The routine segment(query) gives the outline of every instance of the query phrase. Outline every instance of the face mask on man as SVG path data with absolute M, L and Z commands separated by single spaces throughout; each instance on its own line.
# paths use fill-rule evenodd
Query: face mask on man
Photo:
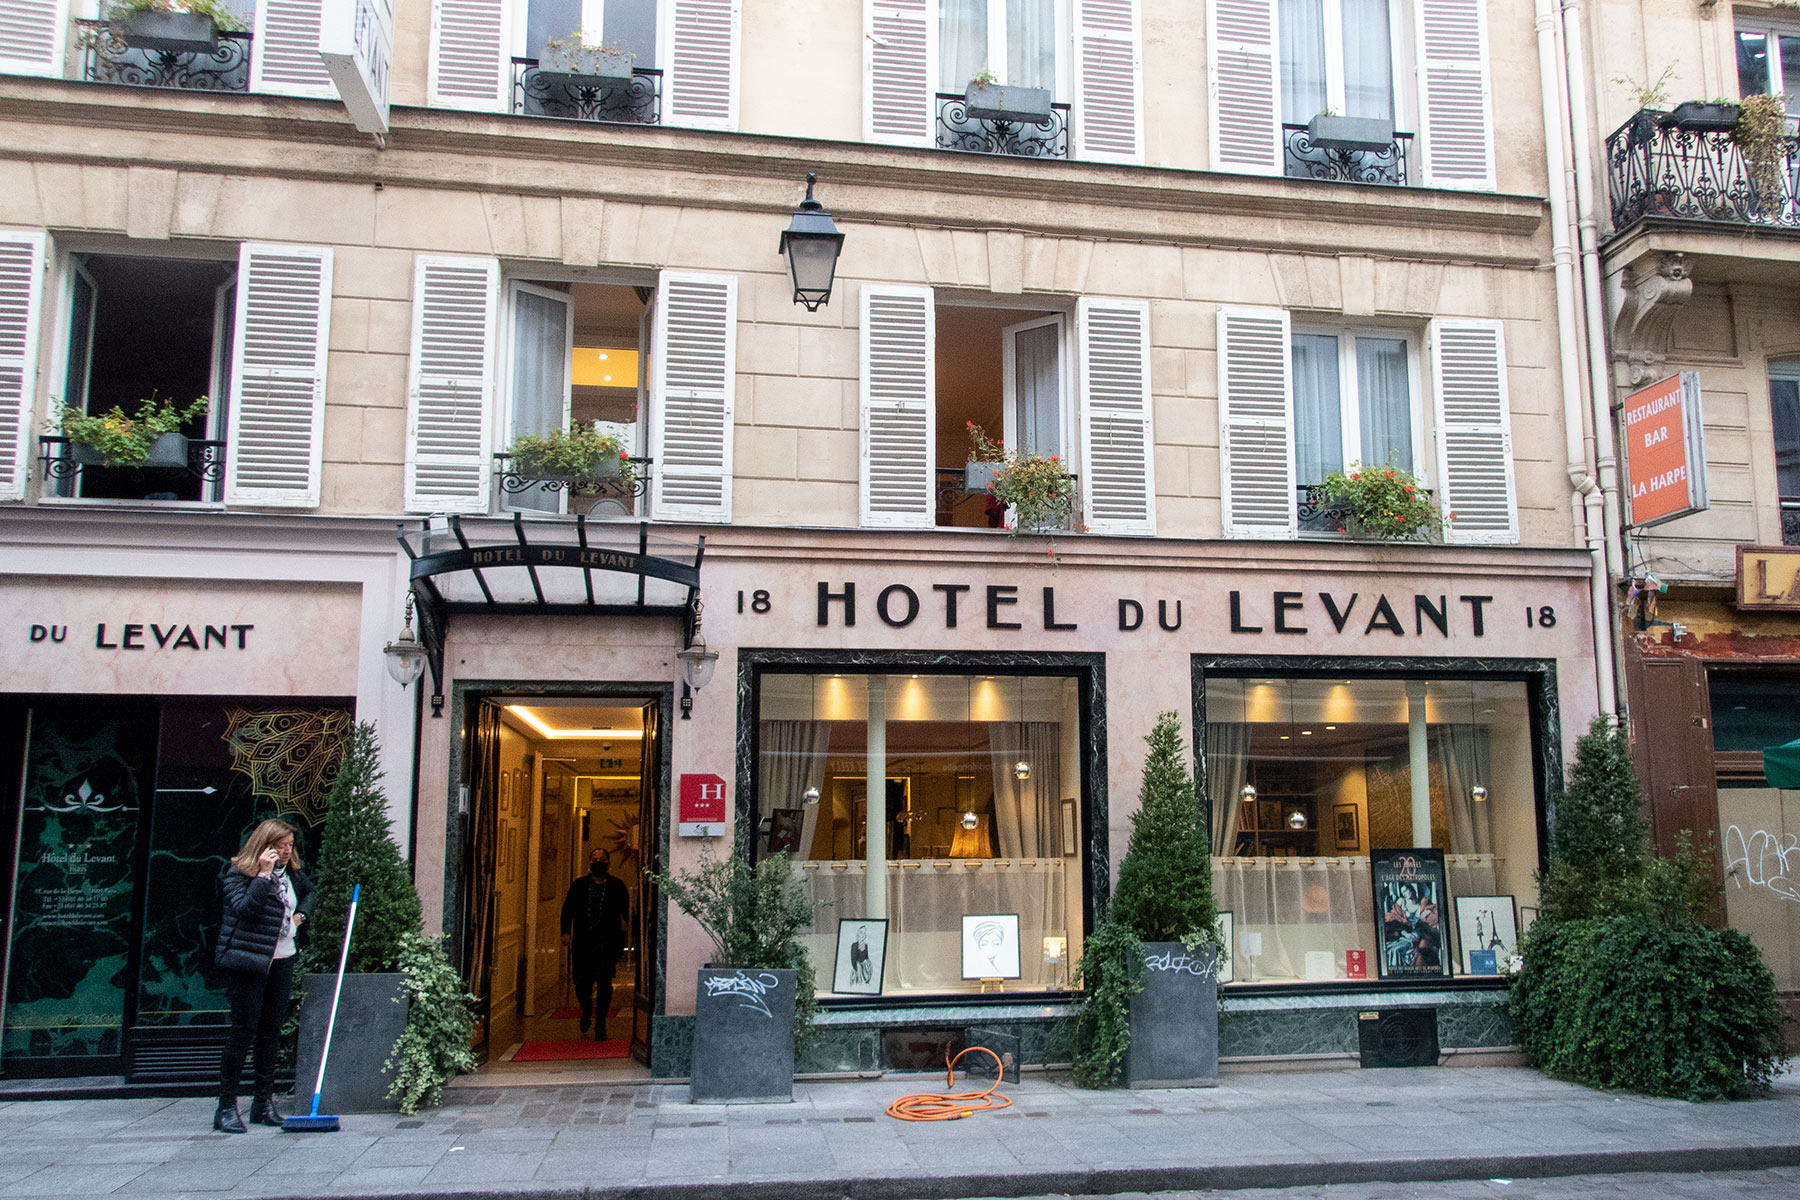
M 607 873 L 606 865 L 603 861 L 597 860 L 590 863 L 590 872 L 595 878 L 599 878 Z

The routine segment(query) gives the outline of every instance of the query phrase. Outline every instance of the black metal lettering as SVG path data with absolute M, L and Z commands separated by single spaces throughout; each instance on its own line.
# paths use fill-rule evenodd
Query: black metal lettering
M 1254 633 L 1263 631 L 1261 626 L 1248 626 L 1243 623 L 1241 609 L 1241 593 L 1233 589 L 1229 594 L 1230 630 L 1234 633 Z
M 184 647 L 199 650 L 200 646 L 190 625 L 185 625 L 171 648 L 179 649 Z
M 1492 595 L 1461 595 L 1458 600 L 1469 605 L 1471 609 L 1472 631 L 1474 636 L 1479 637 L 1484 636 L 1484 621 L 1483 606 L 1493 600 Z
M 918 614 L 920 606 L 919 597 L 911 588 L 901 584 L 892 584 L 879 593 L 877 603 L 877 613 L 879 618 L 889 626 L 903 628 L 911 624 Z M 889 614 L 889 601 L 896 593 L 905 596 L 906 613 L 903 619 L 896 619 Z
M 109 643 L 105 640 L 106 634 L 106 627 L 105 623 L 99 623 L 96 627 L 96 648 L 110 649 L 117 648 L 116 643 Z
M 176 627 L 171 625 L 165 633 L 158 624 L 152 623 L 150 627 L 153 636 L 156 640 L 159 649 L 165 647 L 170 639 L 176 633 Z
M 1346 607 L 1340 613 L 1335 598 L 1329 593 L 1318 593 L 1337 632 L 1342 633 L 1361 593 L 1353 593 Z
M 998 617 L 1001 605 L 1017 605 L 1017 586 L 1005 585 L 991 585 L 986 589 L 987 601 L 987 629 L 1021 629 L 1023 624 L 1016 622 L 1001 622 Z
M 251 624 L 231 625 L 231 629 L 237 633 L 238 637 L 238 641 L 237 648 L 241 650 L 246 649 L 246 633 L 255 627 Z
M 1158 615 L 1159 627 L 1170 632 L 1179 630 L 1182 620 L 1182 610 L 1180 598 L 1175 601 L 1175 611 L 1174 624 L 1168 623 L 1167 599 L 1158 599 Z
M 1304 634 L 1308 632 L 1307 627 L 1288 624 L 1288 613 L 1303 611 L 1304 603 L 1303 592 L 1275 592 L 1273 596 L 1275 612 L 1274 632 L 1288 634 Z
M 1054 609 L 1055 601 L 1054 588 L 1046 585 L 1043 589 L 1044 617 L 1044 627 L 1047 631 L 1052 630 L 1073 630 L 1077 628 L 1077 623 L 1060 623 L 1056 621 Z
M 1404 636 L 1403 628 L 1386 597 L 1382 595 L 1378 600 L 1375 610 L 1365 628 L 1365 635 L 1372 632 L 1379 627 L 1387 630 L 1396 636 Z
M 1447 609 L 1447 599 L 1441 595 L 1436 606 L 1432 605 L 1429 597 L 1415 593 L 1415 633 L 1422 637 L 1424 620 L 1429 619 L 1437 628 L 1442 636 L 1449 637 Z
M 957 628 L 957 595 L 971 590 L 970 585 L 954 584 L 934 584 L 931 589 L 944 594 L 945 600 L 945 626 L 949 629 Z
M 1119 598 L 1119 630 L 1124 631 L 1135 631 L 1142 626 L 1144 618 L 1144 611 L 1142 605 L 1134 599 Z
M 843 624 L 847 627 L 855 626 L 855 585 L 852 581 L 845 583 L 841 592 L 834 593 L 829 591 L 827 582 L 820 581 L 817 586 L 817 625 L 822 627 L 829 625 L 829 604 L 835 601 L 843 603 Z
M 124 625 L 119 648 L 130 650 L 140 650 L 146 648 L 141 640 L 144 630 L 143 625 L 133 623 Z
M 227 644 L 227 626 L 213 626 L 209 624 L 204 627 L 205 631 L 204 635 L 205 649 L 211 649 L 216 638 L 219 648 L 225 648 Z

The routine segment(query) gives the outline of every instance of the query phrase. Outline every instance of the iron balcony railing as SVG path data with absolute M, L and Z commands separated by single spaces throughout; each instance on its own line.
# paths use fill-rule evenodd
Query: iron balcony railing
M 1695 129 L 1678 126 L 1669 113 L 1643 108 L 1606 139 L 1612 223 L 1617 230 L 1648 217 L 1800 230 L 1800 206 L 1797 202 L 1797 175 L 1800 171 L 1800 138 L 1789 132 L 1760 169 L 1748 159 L 1730 129 Z
M 939 92 L 936 96 L 937 146 L 941 149 L 1013 156 L 1068 159 L 1071 122 L 1071 105 L 1064 103 L 1053 103 L 1048 117 L 1036 123 L 995 120 L 970 115 L 965 95 Z
M 252 43 L 252 33 L 220 31 L 212 51 L 179 51 L 139 49 L 126 45 L 106 21 L 76 20 L 74 24 L 81 55 L 81 78 L 89 82 L 122 84 L 132 86 L 227 92 L 248 92 Z
M 1408 154 L 1413 134 L 1395 132 L 1393 142 L 1383 150 L 1352 149 L 1314 144 L 1308 125 L 1283 124 L 1284 172 L 1287 177 L 1405 187 L 1408 183 Z
M 629 82 L 606 83 L 541 71 L 537 59 L 513 58 L 513 110 L 515 114 L 618 123 L 660 124 L 662 70 L 651 68 L 634 68 Z

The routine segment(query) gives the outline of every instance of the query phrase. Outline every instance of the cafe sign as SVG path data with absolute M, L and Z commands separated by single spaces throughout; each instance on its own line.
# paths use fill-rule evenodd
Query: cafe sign
M 1737 605 L 1740 609 L 1800 611 L 1800 547 L 1785 546 L 1773 547 L 1741 546 L 1737 547 Z
M 1625 446 L 1625 470 L 1628 494 L 1628 524 L 1639 529 L 1672 520 L 1708 508 L 1705 480 L 1705 460 L 1698 372 L 1684 371 L 1631 394 L 1624 401 L 1622 412 Z

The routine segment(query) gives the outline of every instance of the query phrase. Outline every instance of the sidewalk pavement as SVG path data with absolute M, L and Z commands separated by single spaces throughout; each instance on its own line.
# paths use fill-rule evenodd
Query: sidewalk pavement
M 1786 1074 L 1767 1099 L 1702 1105 L 1596 1092 L 1517 1068 L 1487 1067 L 1227 1075 L 1216 1089 L 1087 1092 L 1053 1075 L 1002 1087 L 1013 1107 L 941 1123 L 904 1123 L 884 1115 L 887 1104 L 907 1092 L 943 1090 L 942 1075 L 797 1083 L 793 1105 L 693 1106 L 681 1084 L 455 1087 L 444 1107 L 415 1115 L 345 1115 L 338 1133 L 292 1134 L 258 1126 L 242 1137 L 210 1132 L 211 1102 L 200 1098 L 0 1102 L 0 1197 L 111 1196 L 156 1200 L 174 1197 L 540 1197 L 547 1200 L 889 1200 L 1254 1187 L 1664 1171 L 1740 1170 L 1800 1164 L 1800 1075 Z

